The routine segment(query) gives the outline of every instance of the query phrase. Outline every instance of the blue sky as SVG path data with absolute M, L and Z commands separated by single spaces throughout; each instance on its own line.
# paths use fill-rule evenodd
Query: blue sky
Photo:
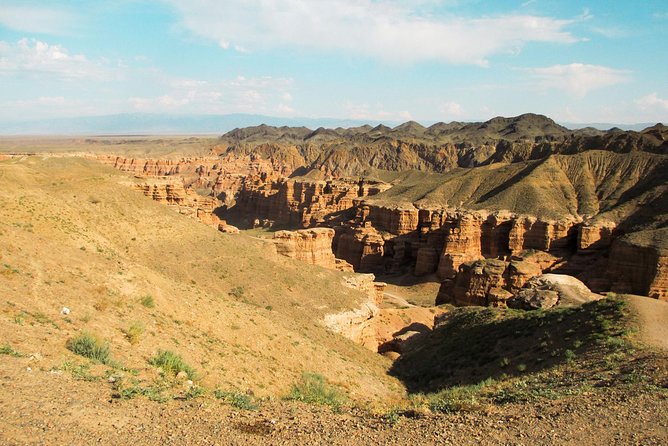
M 630 123 L 668 121 L 668 2 L 664 0 L 631 1 L 465 0 L 207 0 L 29 1 L 2 0 L 0 7 L 0 121 L 137 112 L 185 114 L 251 113 L 290 117 L 326 117 L 368 120 L 419 121 L 485 120 L 495 116 L 512 116 L 527 112 L 543 113 L 561 122 L 595 122 Z

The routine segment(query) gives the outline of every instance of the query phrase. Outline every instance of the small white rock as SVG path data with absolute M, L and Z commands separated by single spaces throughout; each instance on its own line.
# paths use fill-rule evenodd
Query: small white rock
M 70 309 L 67 307 L 63 307 L 61 311 L 62 314 L 65 315 L 69 315 L 70 313 Z

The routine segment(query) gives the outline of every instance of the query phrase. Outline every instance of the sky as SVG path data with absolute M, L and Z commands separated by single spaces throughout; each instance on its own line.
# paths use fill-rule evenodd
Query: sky
M 105 115 L 123 113 L 215 114 L 246 113 L 285 117 L 321 117 L 376 121 L 481 121 L 497 116 L 514 116 L 529 112 L 544 114 L 562 123 L 613 123 L 668 122 L 668 0 L 623 1 L 513 0 L 125 0 L 109 1 L 77 0 L 0 0 L 0 121 Z

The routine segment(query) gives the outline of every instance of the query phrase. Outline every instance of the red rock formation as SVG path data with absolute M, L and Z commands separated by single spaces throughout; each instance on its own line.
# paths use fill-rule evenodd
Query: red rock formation
M 578 249 L 581 253 L 586 250 L 600 250 L 609 248 L 612 242 L 616 224 L 612 222 L 598 222 L 595 224 L 585 223 L 579 227 L 577 244 L 578 242 Z
M 279 254 L 311 264 L 333 269 L 337 266 L 334 255 L 332 251 L 332 242 L 334 235 L 334 230 L 327 228 L 314 228 L 295 231 L 279 231 L 274 234 L 273 240 L 276 245 L 276 251 Z
M 384 188 L 379 184 L 368 184 L 349 181 L 338 181 L 334 180 L 326 181 L 280 180 L 268 182 L 260 178 L 255 178 L 250 181 L 247 177 L 239 191 L 236 201 L 236 206 L 232 209 L 236 215 L 242 216 L 246 221 L 251 222 L 257 220 L 269 220 L 272 225 L 306 228 L 322 224 L 338 213 L 354 207 L 357 198 L 377 193 Z
M 609 257 L 607 274 L 611 284 L 611 291 L 621 293 L 631 293 L 644 295 L 662 300 L 668 301 L 668 252 L 655 246 L 643 246 L 621 237 L 613 242 Z
M 337 258 L 342 259 L 351 264 L 356 271 L 363 272 L 383 271 L 384 241 L 380 234 L 372 227 L 368 225 L 367 226 L 354 228 L 341 228 L 342 233 L 337 237 L 335 254 Z
M 410 233 L 418 228 L 419 213 L 418 209 L 412 206 L 408 207 L 389 207 L 373 205 L 368 207 L 368 216 L 365 216 L 364 220 L 369 220 L 373 222 L 374 227 L 392 234 L 399 235 Z
M 481 230 L 482 220 L 480 215 L 476 213 L 464 213 L 460 214 L 456 214 L 446 220 L 440 229 L 446 231 L 446 235 L 438 266 L 438 276 L 443 279 L 454 277 L 457 273 L 459 267 L 462 263 L 482 258 L 481 240 L 482 236 Z
M 419 276 L 427 275 L 433 273 L 437 270 L 439 259 L 439 253 L 434 247 L 428 246 L 420 247 L 417 252 L 417 256 L 415 264 L 414 275 Z
M 151 198 L 156 201 L 167 205 L 182 214 L 188 216 L 212 227 L 218 228 L 220 221 L 217 216 L 213 214 L 214 209 L 218 206 L 218 202 L 215 198 L 202 196 L 191 190 L 185 188 L 180 182 L 169 182 L 157 179 L 152 182 L 133 184 L 133 188 L 142 192 L 146 196 Z

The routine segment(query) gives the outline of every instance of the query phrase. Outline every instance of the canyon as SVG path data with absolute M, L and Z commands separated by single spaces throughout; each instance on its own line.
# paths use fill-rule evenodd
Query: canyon
M 316 232 L 276 233 L 277 247 L 284 255 L 324 266 L 380 275 L 410 275 L 442 284 L 434 303 L 502 306 L 532 278 L 548 272 L 575 276 L 595 292 L 634 293 L 668 301 L 667 184 L 668 129 L 660 124 L 640 132 L 579 130 L 570 131 L 539 115 L 524 115 L 514 118 L 500 118 L 477 124 L 435 125 L 427 129 L 412 122 L 393 129 L 364 127 L 344 130 L 260 127 L 235 130 L 221 137 L 208 156 L 172 160 L 132 159 L 107 155 L 95 159 L 143 179 L 134 186 L 143 193 L 205 223 L 222 228 L 263 228 L 268 231 L 309 229 Z

